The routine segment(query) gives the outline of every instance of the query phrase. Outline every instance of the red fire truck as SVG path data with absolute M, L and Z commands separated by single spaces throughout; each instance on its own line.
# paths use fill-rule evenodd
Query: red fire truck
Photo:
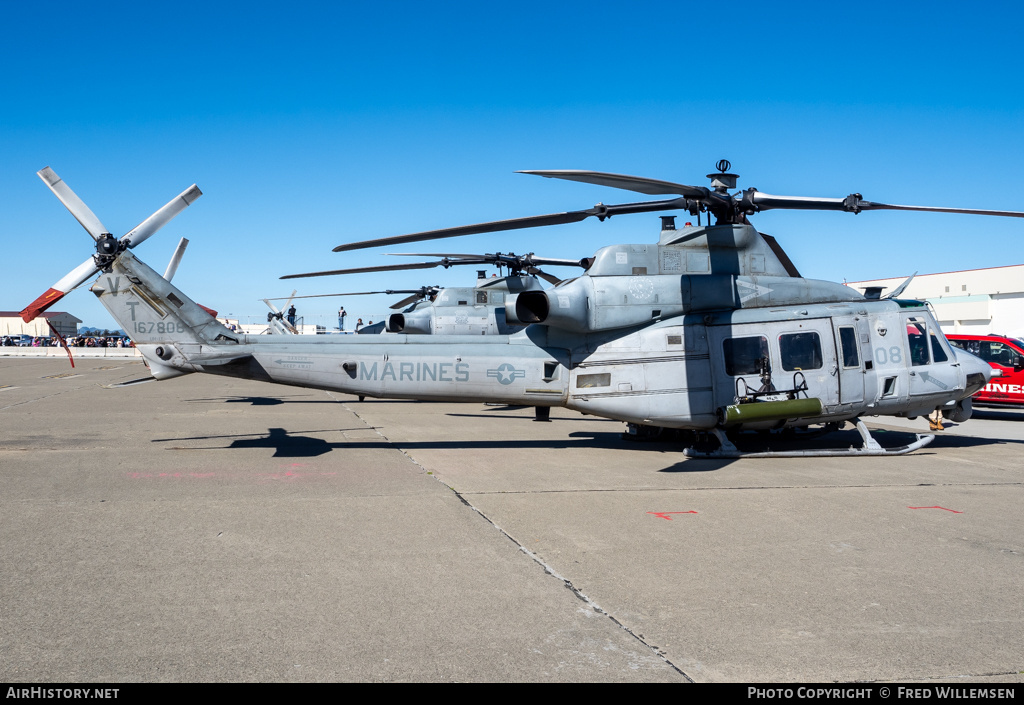
M 989 384 L 973 396 L 974 404 L 989 405 L 1024 405 L 1024 340 L 996 335 L 968 335 L 952 334 L 946 336 L 950 343 L 985 360 L 996 371 Z

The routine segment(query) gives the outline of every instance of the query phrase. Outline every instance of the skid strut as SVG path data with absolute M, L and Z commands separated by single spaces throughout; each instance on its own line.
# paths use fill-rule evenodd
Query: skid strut
M 696 458 L 762 458 L 785 457 L 822 457 L 903 455 L 919 449 L 929 444 L 936 436 L 917 434 L 917 440 L 907 445 L 884 449 L 872 436 L 862 420 L 858 417 L 854 423 L 863 440 L 863 446 L 859 448 L 798 450 L 753 452 L 741 452 L 727 437 L 720 428 L 710 429 L 720 443 L 720 447 L 713 451 L 704 452 L 691 448 L 684 449 L 684 456 Z

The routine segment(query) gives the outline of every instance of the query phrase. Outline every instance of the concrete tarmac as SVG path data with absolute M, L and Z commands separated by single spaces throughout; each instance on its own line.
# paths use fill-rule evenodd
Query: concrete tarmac
M 1024 679 L 1024 473 L 1020 461 L 1024 419 L 1017 412 L 990 412 L 942 432 L 933 444 L 906 457 L 686 460 L 672 442 L 632 443 L 619 438 L 624 424 L 553 409 L 551 423 L 535 422 L 531 408 L 359 400 L 344 395 L 200 375 L 117 388 L 107 386 L 149 375 L 135 360 L 78 360 L 2 358 L 0 373 L 0 682 L 389 681 L 815 682 L 831 681 L 1020 682 Z M 926 422 L 873 418 L 882 445 L 901 445 Z M 836 446 L 860 445 L 851 429 L 817 440 Z

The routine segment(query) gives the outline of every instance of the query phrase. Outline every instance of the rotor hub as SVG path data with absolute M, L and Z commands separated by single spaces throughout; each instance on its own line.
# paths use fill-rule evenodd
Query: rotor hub
M 103 233 L 96 241 L 96 253 L 93 258 L 97 268 L 109 273 L 111 265 L 116 257 L 124 248 L 121 242 L 109 233 Z

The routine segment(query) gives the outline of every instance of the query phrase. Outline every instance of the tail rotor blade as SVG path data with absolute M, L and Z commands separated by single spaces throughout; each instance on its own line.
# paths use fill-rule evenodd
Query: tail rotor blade
M 194 184 L 123 236 L 120 241 L 127 244 L 127 248 L 133 248 L 142 243 L 202 195 L 199 188 Z
M 172 256 L 164 275 L 164 279 L 171 281 L 178 267 L 189 242 L 187 238 L 182 237 Z
M 36 173 L 92 237 L 96 241 L 104 234 L 109 232 L 92 211 L 49 166 Z
M 94 261 L 91 257 L 62 278 L 43 294 L 25 308 L 19 314 L 26 323 L 30 322 L 70 292 L 87 281 L 99 271 Z

